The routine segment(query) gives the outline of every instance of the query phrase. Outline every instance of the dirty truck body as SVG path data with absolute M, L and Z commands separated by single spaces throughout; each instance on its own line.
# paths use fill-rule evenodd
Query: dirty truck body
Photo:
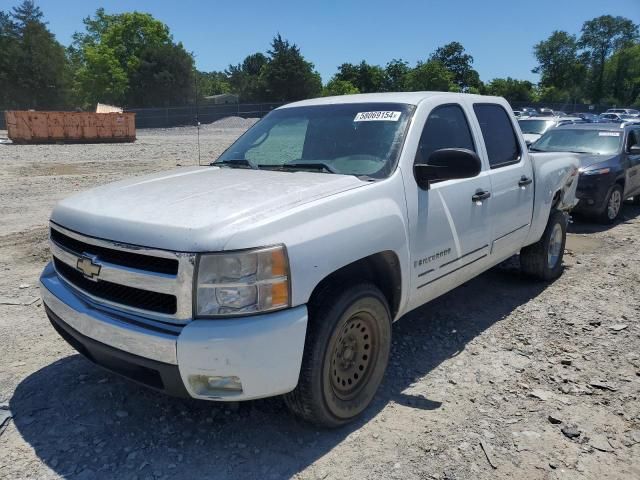
M 383 376 L 389 354 L 391 322 L 519 252 L 524 272 L 547 281 L 560 275 L 568 211 L 575 205 L 578 160 L 571 154 L 530 154 L 507 102 L 501 98 L 434 92 L 417 92 L 333 97 L 297 102 L 275 110 L 249 130 L 211 166 L 175 170 L 121 181 L 77 194 L 57 204 L 50 218 L 52 260 L 41 275 L 41 292 L 52 325 L 77 350 L 96 363 L 143 384 L 171 394 L 209 400 L 238 401 L 283 394 L 293 412 L 317 424 L 336 427 L 358 416 L 370 402 Z

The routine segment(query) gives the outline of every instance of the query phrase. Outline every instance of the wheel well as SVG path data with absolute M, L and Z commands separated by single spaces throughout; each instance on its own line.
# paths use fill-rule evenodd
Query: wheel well
M 615 183 L 620 185 L 623 189 L 624 190 L 625 183 L 625 179 L 622 177 L 617 179 L 616 179 Z
M 552 202 L 551 210 L 552 212 L 554 208 L 555 209 L 561 200 L 562 196 L 562 194 L 560 190 L 558 190 L 554 195 Z
M 400 264 L 397 255 L 391 251 L 384 251 L 363 258 L 347 265 L 330 274 L 317 284 L 311 295 L 310 301 L 330 283 L 356 283 L 364 281 L 371 282 L 379 288 L 386 298 L 389 306 L 392 318 L 395 318 L 399 308 L 402 289 L 402 284 Z

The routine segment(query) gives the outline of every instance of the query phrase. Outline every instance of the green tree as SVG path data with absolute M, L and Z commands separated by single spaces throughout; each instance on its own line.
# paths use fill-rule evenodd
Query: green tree
M 167 26 L 149 14 L 134 11 L 118 14 L 108 14 L 100 7 L 95 15 L 84 19 L 85 31 L 74 35 L 74 40 L 70 50 L 70 56 L 76 69 L 76 85 L 79 98 L 85 103 L 106 102 L 136 106 L 141 102 L 146 102 L 153 96 L 154 101 L 164 105 L 176 101 L 183 103 L 191 99 L 194 86 L 193 73 L 194 62 L 191 54 L 187 52 L 181 44 L 175 44 Z M 160 93 L 155 96 L 143 90 L 149 86 L 159 89 Z
M 224 72 L 213 71 L 211 72 L 206 72 L 198 71 L 197 74 L 198 80 L 198 94 L 201 99 L 206 96 L 216 95 L 231 92 L 231 85 L 227 76 Z
M 558 88 L 566 90 L 579 81 L 581 76 L 584 75 L 584 70 L 579 58 L 578 51 L 578 42 L 575 36 L 563 31 L 554 31 L 547 40 L 542 41 L 534 46 L 534 54 L 537 60 L 538 64 L 533 70 L 534 73 L 538 73 L 542 76 L 540 82 L 542 86 L 554 86 Z
M 522 81 L 509 77 L 494 79 L 486 85 L 486 94 L 504 97 L 506 99 L 510 102 L 515 102 L 524 101 L 528 102 L 533 100 L 535 93 L 535 85 L 529 81 Z
M 429 57 L 429 61 L 438 61 L 448 70 L 452 73 L 454 82 L 462 92 L 466 92 L 472 87 L 479 88 L 481 84 L 478 72 L 472 68 L 473 61 L 473 57 L 467 53 L 461 43 L 454 41 L 436 49 Z
M 17 26 L 13 21 L 10 15 L 0 10 L 0 107 L 13 107 L 16 98 L 15 85 L 16 80 L 15 61 L 19 54 L 19 46 Z
M 360 93 L 372 93 L 385 91 L 385 70 L 378 66 L 369 64 L 363 60 L 360 64 L 356 65 L 349 63 L 344 63 L 338 67 L 338 71 L 334 77 L 338 80 L 346 81 L 350 83 L 359 90 Z
M 231 91 L 239 95 L 240 101 L 247 102 L 264 101 L 265 97 L 265 91 L 261 76 L 262 70 L 268 64 L 268 59 L 263 53 L 256 53 L 247 56 L 241 64 L 229 66 L 225 73 L 228 79 Z
M 338 79 L 334 77 L 327 84 L 323 89 L 322 94 L 324 96 L 335 96 L 351 94 L 356 94 L 360 93 L 358 89 L 348 81 Z
M 68 88 L 68 67 L 65 51 L 48 29 L 43 19 L 43 12 L 30 0 L 25 0 L 17 7 L 13 8 L 11 14 L 0 11 L 0 99 L 5 106 L 17 108 L 45 108 L 60 107 L 66 100 Z
M 21 30 L 31 23 L 39 23 L 45 25 L 47 24 L 42 21 L 44 15 L 40 8 L 36 6 L 34 0 L 24 0 L 18 7 L 13 7 L 12 12 L 13 21 L 18 29 Z
M 614 104 L 622 106 L 625 105 L 640 104 L 640 44 L 636 43 L 621 49 L 610 57 L 606 62 L 605 67 L 605 74 L 604 89 L 609 95 L 609 100 Z
M 620 16 L 614 17 L 610 15 L 605 15 L 585 22 L 582 28 L 579 46 L 583 48 L 587 54 L 592 67 L 591 82 L 591 93 L 592 101 L 597 102 L 601 100 L 605 94 L 604 87 L 605 64 L 610 55 L 629 45 L 638 38 L 638 26 L 628 19 Z
M 385 70 L 384 91 L 392 92 L 403 91 L 405 87 L 407 76 L 411 70 L 408 63 L 401 59 L 394 59 L 386 64 Z
M 268 51 L 269 61 L 261 70 L 260 76 L 265 88 L 266 99 L 273 101 L 294 101 L 318 96 L 323 88 L 320 76 L 314 69 L 314 65 L 304 59 L 297 46 L 284 39 L 279 34 L 274 37 L 271 46 L 271 50 Z
M 129 80 L 126 72 L 118 60 L 115 51 L 106 45 L 85 45 L 82 50 L 82 58 L 80 64 L 75 73 L 75 80 L 74 85 L 77 99 L 85 106 L 94 105 L 99 102 L 118 105 L 123 103 L 129 86 Z
M 457 91 L 459 86 L 455 83 L 453 73 L 449 70 L 440 61 L 432 60 L 424 63 L 420 61 L 415 68 L 408 73 L 406 84 L 407 90 L 412 91 Z
M 181 43 L 175 44 L 166 44 L 149 46 L 140 53 L 140 64 L 132 76 L 128 97 L 131 104 L 143 107 L 180 105 L 190 103 L 194 85 L 193 58 L 184 48 Z

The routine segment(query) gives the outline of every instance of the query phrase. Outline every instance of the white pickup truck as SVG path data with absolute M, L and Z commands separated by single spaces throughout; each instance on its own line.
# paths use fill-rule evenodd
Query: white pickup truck
M 529 153 L 507 102 L 501 98 L 437 92 L 411 92 L 331 97 L 298 102 L 276 109 L 252 127 L 209 166 L 180 169 L 122 181 L 77 194 L 57 204 L 50 218 L 51 261 L 41 275 L 41 290 L 47 314 L 58 333 L 94 363 L 166 393 L 210 400 L 237 401 L 284 394 L 285 401 L 297 415 L 323 426 L 340 426 L 365 410 L 382 380 L 390 349 L 393 321 L 519 252 L 524 273 L 548 281 L 561 275 L 568 211 L 574 206 L 579 162 L 575 154 Z

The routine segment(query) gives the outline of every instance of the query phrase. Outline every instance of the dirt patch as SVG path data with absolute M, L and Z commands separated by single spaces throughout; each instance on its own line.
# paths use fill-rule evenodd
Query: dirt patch
M 566 249 L 574 253 L 589 253 L 601 249 L 604 243 L 601 239 L 591 236 L 583 234 L 569 234 L 567 238 Z

